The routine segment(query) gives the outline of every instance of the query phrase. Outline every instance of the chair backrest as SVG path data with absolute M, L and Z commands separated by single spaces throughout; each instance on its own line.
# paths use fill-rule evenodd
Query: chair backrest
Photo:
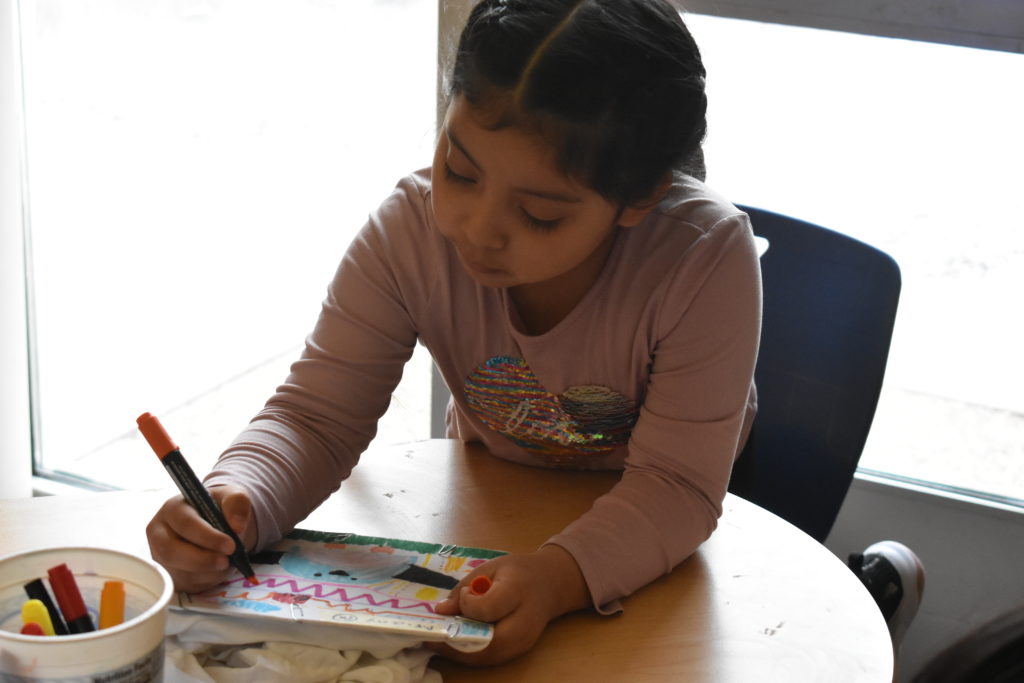
M 893 259 L 881 251 L 849 237 L 809 223 L 755 208 L 739 207 L 750 216 L 755 234 L 768 240 L 768 249 L 761 258 L 764 298 L 761 346 L 755 372 L 758 400 L 758 411 L 748 445 L 737 461 L 729 490 L 783 517 L 822 543 L 831 529 L 852 480 L 871 425 L 882 385 L 901 286 L 899 267 Z

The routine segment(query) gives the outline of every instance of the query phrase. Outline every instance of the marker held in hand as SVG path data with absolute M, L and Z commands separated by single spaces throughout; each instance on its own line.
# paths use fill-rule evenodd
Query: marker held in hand
M 469 585 L 469 592 L 473 595 L 479 596 L 484 594 L 489 590 L 492 585 L 492 580 L 487 576 L 481 575 L 474 578 Z

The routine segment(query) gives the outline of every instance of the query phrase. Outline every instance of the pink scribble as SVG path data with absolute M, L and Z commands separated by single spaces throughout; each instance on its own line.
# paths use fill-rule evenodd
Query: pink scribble
M 408 601 L 403 603 L 400 598 L 392 597 L 378 599 L 369 592 L 354 592 L 366 590 L 359 587 L 313 582 L 301 587 L 296 579 L 268 576 L 262 576 L 261 587 L 272 589 L 285 589 L 281 592 L 273 591 L 279 595 L 283 593 L 293 594 L 308 593 L 313 597 L 326 601 L 333 607 L 359 602 L 363 602 L 375 607 L 382 607 L 401 610 L 423 609 L 435 614 L 434 603 L 427 601 Z M 228 599 L 233 599 L 242 596 L 228 596 L 225 591 L 218 595 Z M 227 585 L 240 583 L 241 578 L 226 582 Z M 335 605 L 328 598 L 340 601 Z M 294 594 L 292 599 L 301 597 Z

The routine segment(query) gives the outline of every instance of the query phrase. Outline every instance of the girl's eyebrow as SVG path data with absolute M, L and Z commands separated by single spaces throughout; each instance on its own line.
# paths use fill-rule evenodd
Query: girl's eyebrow
M 453 132 L 450 127 L 446 125 L 445 128 L 445 132 L 451 144 L 455 146 L 467 159 L 473 166 L 480 170 L 480 166 Z
M 572 194 L 548 191 L 534 188 L 522 187 L 514 187 L 512 190 L 518 193 L 525 194 L 548 200 L 566 203 L 578 203 L 582 202 L 582 198 Z M 452 131 L 450 126 L 445 125 L 445 133 L 450 143 L 459 150 L 476 169 L 482 170 L 479 164 L 468 151 L 458 138 Z

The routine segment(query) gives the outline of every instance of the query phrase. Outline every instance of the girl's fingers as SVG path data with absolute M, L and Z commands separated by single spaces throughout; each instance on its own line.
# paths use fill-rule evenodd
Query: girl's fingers
M 198 546 L 175 534 L 172 529 L 167 529 L 158 545 L 160 556 L 159 560 L 166 568 L 194 572 L 217 572 L 227 569 L 229 564 L 227 555 L 217 550 L 211 550 Z
M 460 595 L 464 587 L 460 584 L 453 588 L 446 599 L 437 603 L 434 608 L 438 614 L 447 615 L 451 616 L 460 614 Z
M 223 581 L 227 573 L 226 571 L 210 573 L 182 572 L 174 572 L 169 570 L 176 590 L 188 593 L 196 593 L 201 592 L 218 584 Z
M 153 558 L 168 570 L 178 591 L 196 592 L 217 584 L 230 572 L 228 556 L 235 551 L 235 543 L 230 536 L 218 530 L 205 521 L 180 495 L 164 503 L 147 527 L 147 537 Z M 255 543 L 255 529 L 252 524 L 251 501 L 246 491 L 235 485 L 210 488 L 211 495 L 224 514 L 227 521 L 248 547 Z
M 466 588 L 462 590 L 459 599 L 459 606 L 462 615 L 472 619 L 488 622 L 497 622 L 509 615 L 519 607 L 521 600 L 520 593 L 498 578 L 492 580 L 492 584 L 484 593 L 480 594 Z
M 436 604 L 435 609 L 439 614 L 448 615 L 464 614 L 472 618 L 479 619 L 464 612 L 464 600 L 471 598 L 477 598 L 489 592 L 494 580 L 486 574 L 476 574 L 464 578 L 451 591 L 446 599 Z M 496 609 L 501 609 L 501 602 L 499 602 Z
M 200 548 L 180 538 L 165 526 L 153 530 L 149 537 L 150 550 L 153 558 L 172 573 L 207 573 L 211 574 L 226 572 L 229 565 L 227 556 L 221 553 Z
M 217 501 L 226 519 L 231 527 L 239 537 L 246 541 L 247 532 L 251 519 L 251 502 L 247 492 L 239 487 L 226 485 L 211 488 L 211 493 Z
M 217 530 L 203 519 L 197 511 L 178 497 L 165 504 L 166 514 L 161 515 L 169 528 L 179 537 L 183 540 L 204 549 L 225 554 L 231 554 L 234 550 L 234 543 L 228 535 Z
M 445 644 L 438 643 L 427 646 L 432 650 L 447 658 L 469 666 L 491 666 L 505 662 L 529 650 L 537 640 L 546 626 L 546 621 L 515 612 L 495 625 L 494 639 L 486 649 L 477 652 L 467 653 L 456 650 Z
M 215 584 L 222 580 L 229 570 L 229 563 L 225 555 L 200 548 L 178 537 L 164 525 L 162 529 L 156 529 L 150 536 L 150 547 L 153 558 L 168 570 L 177 589 L 189 592 L 199 591 Z
M 229 571 L 227 553 L 233 550 L 234 544 L 229 537 L 211 528 L 180 496 L 170 499 L 165 503 L 147 526 L 147 537 L 152 557 L 169 571 L 177 590 L 196 591 L 217 584 Z

